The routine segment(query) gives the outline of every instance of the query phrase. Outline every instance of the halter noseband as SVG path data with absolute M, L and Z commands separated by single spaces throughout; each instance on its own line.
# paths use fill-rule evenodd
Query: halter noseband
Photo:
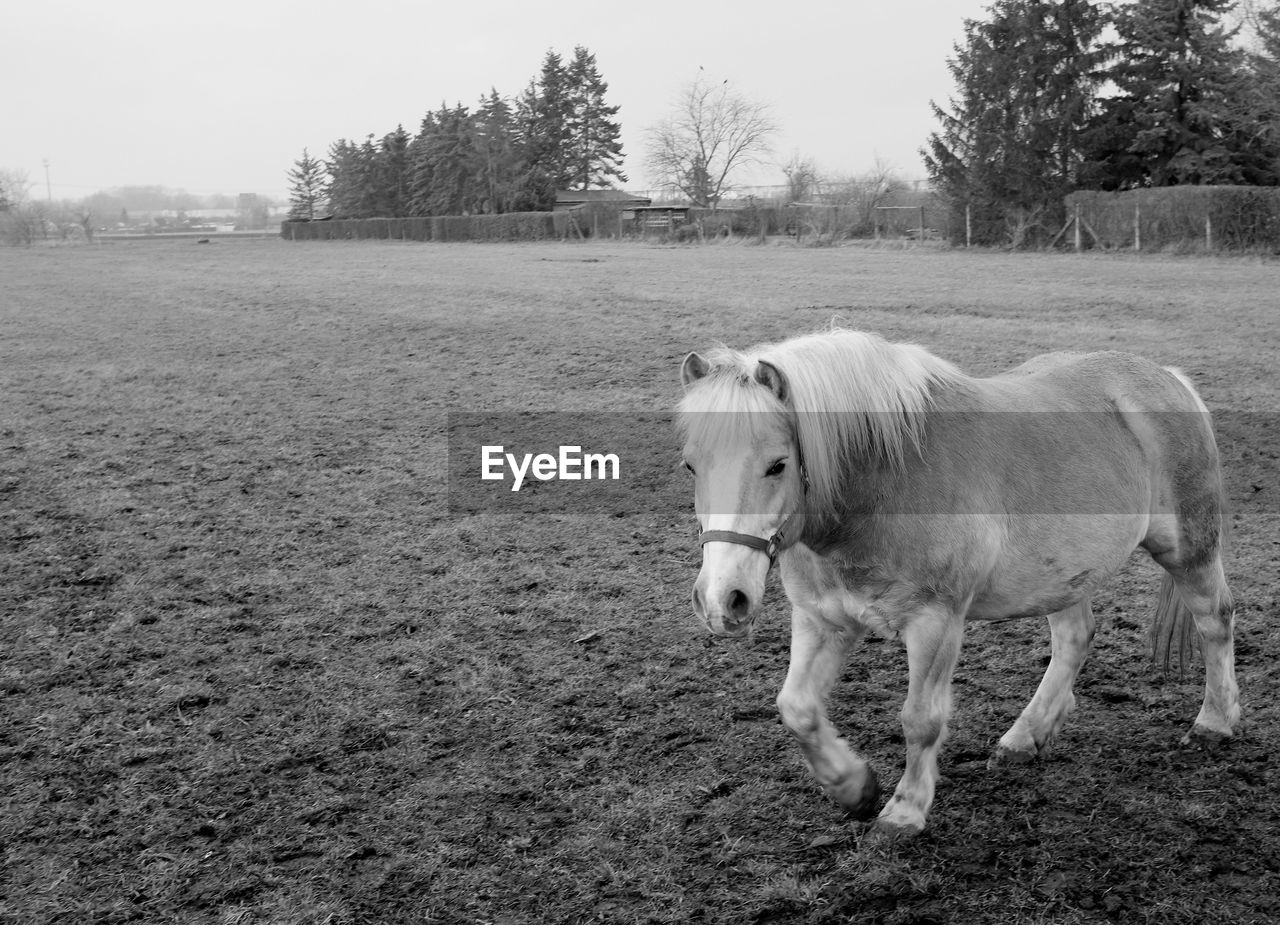
M 724 530 L 708 530 L 701 533 L 699 539 L 701 547 L 710 542 L 723 542 L 741 545 L 762 551 L 768 556 L 770 569 L 774 565 L 786 539 L 786 532 L 791 522 L 799 514 L 800 507 L 790 513 L 775 532 L 767 539 L 750 534 Z M 800 465 L 804 493 L 807 495 L 809 488 L 809 479 L 802 459 Z

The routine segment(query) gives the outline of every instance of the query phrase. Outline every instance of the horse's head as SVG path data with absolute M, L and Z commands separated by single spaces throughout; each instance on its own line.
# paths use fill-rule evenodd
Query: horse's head
M 795 538 L 803 517 L 806 483 L 803 462 L 787 400 L 787 383 L 781 371 L 763 359 L 713 366 L 693 352 L 684 361 L 681 372 L 686 394 L 680 408 L 684 436 L 683 460 L 694 479 L 696 512 L 702 531 L 703 563 L 692 593 L 694 611 L 717 635 L 738 636 L 749 631 L 763 597 L 768 570 L 781 550 Z

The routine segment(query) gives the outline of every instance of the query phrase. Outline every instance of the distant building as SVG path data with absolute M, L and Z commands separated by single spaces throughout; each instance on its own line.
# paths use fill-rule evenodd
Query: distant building
M 581 208 L 588 204 L 605 204 L 627 209 L 650 205 L 653 200 L 621 190 L 607 189 L 603 190 L 557 190 L 553 211 L 569 211 Z

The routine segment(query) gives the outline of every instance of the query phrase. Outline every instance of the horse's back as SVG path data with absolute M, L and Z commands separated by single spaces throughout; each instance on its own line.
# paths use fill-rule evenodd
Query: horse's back
M 978 381 L 993 393 L 991 410 L 1074 410 L 1081 411 L 1129 409 L 1151 412 L 1195 412 L 1204 410 L 1196 394 L 1179 374 L 1144 357 L 1117 351 L 1088 353 L 1058 352 L 1039 355 L 1001 374 Z
M 1096 444 L 1086 439 L 1079 449 L 1125 457 L 1135 447 L 1141 464 L 1153 479 L 1153 510 L 1178 513 L 1189 504 L 1200 503 L 1221 492 L 1218 451 L 1208 410 L 1186 375 L 1142 357 L 1122 352 L 1093 353 L 1055 353 L 1038 356 L 1005 373 L 982 381 L 988 410 L 1021 411 L 1032 416 L 1049 412 L 1051 421 L 1074 435 L 1093 434 Z M 1106 460 L 1095 458 L 1094 467 L 1103 466 Z M 1085 421 L 1098 426 L 1082 426 Z
M 1198 397 L 1172 372 L 1151 361 L 1126 353 L 1047 353 L 991 378 L 970 380 L 948 394 L 940 394 L 929 427 L 924 469 L 931 474 L 946 473 L 955 491 L 982 484 L 1001 502 L 985 509 L 1009 513 L 1147 513 L 1152 494 L 1171 468 L 1186 462 L 1216 463 L 1211 429 Z
M 1140 356 L 1117 352 L 1083 354 L 1049 354 L 1038 357 L 986 382 L 1022 383 L 1021 404 L 1051 397 L 1085 411 L 1100 409 L 1136 444 L 1153 479 L 1153 513 L 1174 514 L 1182 524 L 1181 532 L 1207 530 L 1212 536 L 1189 537 L 1193 546 L 1208 548 L 1215 545 L 1221 513 L 1222 489 L 1219 459 L 1211 419 L 1207 408 L 1188 377 L 1176 369 L 1166 368 Z M 1160 551 L 1148 544 L 1154 556 Z
M 1135 546 L 1144 545 L 1155 555 L 1167 550 L 1209 549 L 1215 541 L 1220 512 L 1220 478 L 1212 430 L 1199 398 L 1177 375 L 1149 360 L 1125 353 L 1044 354 L 998 376 L 972 380 L 950 396 L 939 396 L 939 412 L 927 433 L 924 463 L 908 491 L 939 515 L 951 510 L 990 515 L 989 556 L 994 565 L 976 598 L 973 615 L 992 617 L 1048 612 L 1084 597 L 1123 563 Z

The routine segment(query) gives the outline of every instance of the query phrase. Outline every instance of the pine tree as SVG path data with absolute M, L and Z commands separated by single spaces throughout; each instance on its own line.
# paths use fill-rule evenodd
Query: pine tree
M 373 141 L 373 136 L 369 135 L 361 145 L 341 138 L 331 145 L 327 164 L 330 181 L 327 191 L 331 209 L 335 216 L 342 218 L 368 218 L 381 216 L 385 197 L 379 191 L 379 151 Z
M 334 214 L 343 217 L 468 214 L 551 209 L 558 189 L 609 185 L 614 180 L 624 180 L 618 108 L 604 103 L 608 85 L 601 77 L 594 55 L 579 45 L 569 66 L 555 51 L 547 51 L 539 74 L 515 100 L 505 99 L 494 89 L 481 99 L 474 113 L 461 104 L 427 113 L 412 138 L 400 126 L 375 143 L 373 134 L 360 144 L 342 138 L 330 146 L 327 164 L 329 202 Z
M 967 20 L 964 37 L 948 65 L 958 89 L 948 108 L 931 104 L 941 129 L 931 135 L 922 154 L 934 185 L 946 193 L 959 217 L 968 208 L 979 243 L 1008 243 L 1018 247 L 1051 234 L 1063 225 L 1062 198 L 1078 184 L 1084 158 L 1082 134 L 1092 115 L 1102 56 L 1098 41 L 1104 25 L 1101 11 L 1085 0 L 997 0 L 990 8 L 988 21 Z M 964 228 L 962 221 L 952 222 L 954 228 Z
M 497 94 L 496 89 L 491 89 L 490 94 L 481 98 L 479 106 L 472 118 L 473 147 L 477 160 L 477 194 L 483 197 L 478 211 L 489 213 L 500 213 L 512 211 L 515 205 L 518 189 L 518 167 L 513 137 L 512 109 L 509 103 Z
M 374 143 L 374 136 L 370 133 L 358 149 L 356 178 L 357 178 L 355 207 L 353 217 L 365 218 L 380 217 L 383 200 L 379 185 L 379 155 L 378 148 Z
M 1257 11 L 1257 35 L 1259 48 L 1251 57 L 1251 63 L 1261 80 L 1278 95 L 1280 95 L 1280 3 L 1275 3 L 1270 7 Z
M 1232 44 L 1233 31 L 1221 25 L 1221 16 L 1233 6 L 1233 0 L 1136 0 L 1115 12 L 1116 62 L 1107 73 L 1119 92 L 1107 100 L 1093 130 L 1091 178 L 1102 188 L 1255 182 L 1263 154 L 1248 124 L 1254 119 L 1244 53 Z
M 339 218 L 359 217 L 362 166 L 360 156 L 359 146 L 346 139 L 339 139 L 330 145 L 327 163 L 329 183 L 326 191 L 332 212 Z
M 292 220 L 302 219 L 311 220 L 315 218 L 317 212 L 322 210 L 325 193 L 325 172 L 324 165 L 321 161 L 310 156 L 308 150 L 304 148 L 302 157 L 295 161 L 294 166 L 288 173 L 290 184 L 290 207 L 288 218 Z M 4 198 L 0 190 L 0 199 Z
M 376 214 L 385 217 L 402 217 L 409 214 L 410 165 L 408 149 L 411 138 L 399 124 L 396 130 L 384 136 L 379 143 L 375 161 Z
M 423 117 L 418 132 L 410 142 L 407 150 L 409 191 L 408 214 L 415 216 L 423 216 L 430 215 L 430 202 L 432 190 L 432 167 L 427 155 L 433 135 L 436 131 L 435 113 L 429 112 Z
M 572 104 L 567 71 L 559 54 L 550 50 L 546 54 L 539 77 L 529 85 L 516 104 L 516 140 L 521 160 L 521 208 L 529 210 L 549 210 L 554 204 L 556 191 L 567 187 L 574 182 L 567 163 L 572 139 L 571 130 Z
M 530 80 L 524 91 L 514 99 L 512 109 L 511 136 L 516 159 L 516 174 L 515 211 L 529 211 L 538 209 L 545 196 L 542 191 L 546 184 L 538 182 L 539 169 L 538 86 L 536 79 Z
M 1256 28 L 1258 47 L 1248 58 L 1253 85 L 1253 97 L 1256 113 L 1255 125 L 1265 174 L 1255 182 L 1265 185 L 1280 185 L 1280 4 L 1274 4 L 1270 7 L 1257 11 Z
M 608 86 L 598 71 L 595 55 L 582 46 L 576 46 L 573 59 L 566 70 L 569 104 L 565 174 L 572 187 L 585 190 L 594 186 L 609 187 L 614 179 L 625 182 L 627 178 L 621 169 L 622 157 L 621 128 L 616 118 L 620 107 L 606 105 L 604 99 Z
M 481 210 L 485 195 L 480 185 L 479 158 L 475 149 L 472 118 L 466 106 L 458 104 L 451 108 L 443 104 L 440 109 L 423 120 L 423 128 L 414 143 L 413 160 L 412 210 L 414 214 L 435 215 L 453 215 L 470 214 Z

